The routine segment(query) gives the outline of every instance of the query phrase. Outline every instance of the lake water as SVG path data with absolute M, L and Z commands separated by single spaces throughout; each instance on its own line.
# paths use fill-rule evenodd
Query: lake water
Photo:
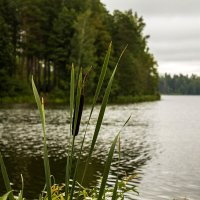
M 117 152 L 115 154 L 108 183 L 112 185 L 118 171 L 121 177 L 131 175 L 136 173 L 137 177 L 129 182 L 128 186 L 137 185 L 140 197 L 131 192 L 126 195 L 126 199 L 143 200 L 171 200 L 178 197 L 186 197 L 191 200 L 196 200 L 200 199 L 200 96 L 162 96 L 161 101 L 127 105 L 112 105 L 107 107 L 105 116 L 94 153 L 93 158 L 86 176 L 85 185 L 97 185 L 103 169 L 104 162 L 112 140 L 117 133 L 121 128 L 128 117 L 132 114 L 130 121 L 122 131 L 121 136 L 121 159 L 119 168 L 117 161 Z M 42 155 L 42 139 L 41 126 L 37 109 L 17 108 L 14 109 L 0 109 L 0 149 L 4 157 L 8 172 L 14 189 L 19 190 L 21 187 L 20 174 L 23 174 L 25 182 L 25 196 L 28 198 L 38 198 L 38 195 L 44 186 L 44 179 Z M 64 182 L 64 173 L 66 161 L 66 150 L 69 125 L 69 112 L 63 107 L 59 109 L 46 109 L 47 132 L 51 169 L 51 173 L 55 176 L 56 182 Z M 80 176 L 91 140 L 93 131 L 95 126 L 95 121 L 98 115 L 99 107 L 97 107 L 91 121 L 84 148 L 84 152 L 78 177 Z M 83 114 L 83 121 L 81 125 L 80 133 L 76 138 L 76 149 L 79 148 L 90 109 L 86 108 Z M 4 190 L 2 177 L 0 175 L 0 194 Z

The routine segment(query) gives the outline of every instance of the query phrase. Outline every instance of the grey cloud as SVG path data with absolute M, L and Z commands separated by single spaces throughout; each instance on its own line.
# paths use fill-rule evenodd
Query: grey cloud
M 178 74 L 182 73 L 183 74 L 187 74 L 191 75 L 192 74 L 196 74 L 200 75 L 200 62 L 193 61 L 187 62 L 173 61 L 175 62 L 161 62 L 159 63 L 161 67 L 158 68 L 160 74 L 163 74 L 167 72 L 168 73 L 174 74 Z
M 164 17 L 157 18 L 151 17 L 147 19 L 147 26 L 145 32 L 151 35 L 149 42 L 150 48 L 157 58 L 159 60 L 199 60 L 200 46 L 200 17 L 189 17 L 181 16 L 177 18 L 172 17 L 168 18 Z
M 151 34 L 152 38 L 156 38 L 157 40 L 170 39 L 178 39 L 183 38 L 187 39 L 192 38 L 199 38 L 200 36 L 200 16 L 196 17 L 192 16 L 188 17 L 184 16 L 181 16 L 177 17 L 150 17 L 145 19 L 146 24 L 145 33 L 150 34 Z
M 199 60 L 200 46 L 195 44 L 199 43 L 200 45 L 200 38 L 199 40 L 183 41 L 182 42 L 180 41 L 170 43 L 169 41 L 164 42 L 160 42 L 152 43 L 150 46 L 151 53 L 152 51 L 157 59 L 160 61 L 190 61 L 194 60 L 198 61 Z
M 125 10 L 132 9 L 133 11 L 137 11 L 139 15 L 143 16 L 145 21 L 146 25 L 144 32 L 145 35 L 151 35 L 148 44 L 150 50 L 154 55 L 159 64 L 166 63 L 170 63 L 175 62 L 177 67 L 179 63 L 185 62 L 185 68 L 181 67 L 183 64 L 178 68 L 187 71 L 192 69 L 191 67 L 186 70 L 186 66 L 193 62 L 198 63 L 194 65 L 196 68 L 200 67 L 200 0 L 133 0 L 103 0 L 109 10 L 113 11 L 115 9 L 121 10 Z
M 103 3 L 107 5 L 108 9 L 112 11 L 115 9 L 125 10 L 132 9 L 140 14 L 149 15 L 177 15 L 181 14 L 188 15 L 199 15 L 200 9 L 200 1 L 198 0 L 122 0 L 112 0 L 114 1 L 108 0 L 102 0 Z
M 198 48 L 197 47 L 195 52 L 195 49 L 192 49 L 192 52 L 189 48 L 184 50 L 179 49 L 181 50 L 173 49 L 163 49 L 158 51 L 160 51 L 159 60 L 157 60 L 161 62 L 164 61 L 168 61 L 172 62 L 177 61 L 199 61 L 198 56 L 199 58 L 199 53 L 198 53 L 200 49 Z
M 147 15 L 181 15 L 199 15 L 200 9 L 200 1 L 198 0 L 133 0 L 132 3 L 132 7 L 136 9 L 136 11 L 143 13 Z

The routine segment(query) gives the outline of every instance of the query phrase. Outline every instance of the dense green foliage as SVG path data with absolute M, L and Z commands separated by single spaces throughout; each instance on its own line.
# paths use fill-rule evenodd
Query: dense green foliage
M 114 103 L 120 95 L 122 99 L 128 96 L 137 96 L 152 95 L 154 96 L 158 94 L 158 80 L 157 65 L 153 56 L 149 51 L 147 44 L 147 40 L 149 36 L 144 36 L 143 31 L 145 24 L 143 18 L 129 11 L 124 12 L 116 11 L 111 15 L 99 0 L 86 0 L 82 1 L 78 0 L 73 1 L 67 0 L 0 0 L 0 97 L 1 101 L 14 101 L 18 97 L 22 97 L 26 100 L 31 96 L 30 91 L 30 83 L 31 75 L 33 75 L 40 93 L 44 93 L 45 98 L 49 101 L 58 102 L 69 95 L 70 82 L 68 76 L 73 62 L 77 70 L 81 66 L 83 69 L 83 74 L 87 72 L 92 64 L 93 68 L 89 75 L 86 84 L 90 86 L 85 92 L 87 99 L 90 99 L 94 92 L 94 86 L 98 78 L 107 47 L 112 40 L 113 44 L 113 50 L 111 56 L 111 61 L 107 69 L 111 72 L 124 46 L 128 44 L 128 47 L 120 64 L 116 79 L 114 83 L 111 99 Z M 110 74 L 108 72 L 107 81 Z
M 186 94 L 193 95 L 200 95 L 200 77 L 196 75 L 189 76 L 180 74 L 181 75 L 174 75 L 172 76 L 168 74 L 164 74 L 166 75 L 160 77 L 160 92 L 163 94 L 181 94 L 188 95 Z

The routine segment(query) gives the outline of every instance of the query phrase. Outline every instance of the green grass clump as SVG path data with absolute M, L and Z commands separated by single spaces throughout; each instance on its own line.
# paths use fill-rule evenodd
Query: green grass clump
M 127 96 L 119 96 L 116 98 L 114 103 L 121 104 L 137 103 L 143 102 L 147 102 L 160 100 L 160 94 L 157 94 L 153 95 L 143 95 Z
M 52 182 L 52 177 L 49 163 L 47 142 L 46 135 L 45 112 L 43 100 L 39 95 L 32 77 L 32 86 L 34 95 L 40 115 L 43 135 L 43 153 L 44 159 L 45 181 L 45 189 L 39 197 L 40 200 L 54 200 L 59 199 L 63 200 L 82 199 L 95 199 L 99 200 L 108 198 L 108 196 L 113 199 L 124 199 L 124 193 L 131 189 L 126 187 L 127 180 L 120 180 L 116 179 L 116 183 L 113 188 L 107 187 L 107 181 L 113 156 L 116 144 L 119 141 L 120 131 L 116 135 L 112 143 L 106 160 L 101 182 L 100 184 L 100 188 L 94 187 L 91 189 L 82 187 L 82 184 L 86 175 L 88 166 L 91 160 L 103 119 L 110 93 L 115 74 L 121 57 L 126 48 L 124 49 L 112 73 L 103 98 L 93 137 L 88 154 L 81 182 L 77 183 L 77 173 L 81 157 L 88 126 L 95 106 L 101 90 L 107 70 L 111 49 L 111 44 L 110 44 L 103 64 L 101 72 L 92 104 L 91 109 L 81 146 L 79 151 L 78 158 L 76 163 L 75 170 L 72 175 L 72 161 L 74 160 L 75 140 L 80 124 L 81 115 L 83 107 L 84 97 L 83 89 L 84 85 L 84 78 L 82 78 L 82 72 L 81 68 L 75 80 L 75 72 L 73 64 L 71 71 L 70 94 L 70 123 L 69 140 L 67 149 L 67 160 L 65 178 L 65 183 L 62 185 L 58 185 Z M 7 193 L 0 198 L 0 200 L 5 200 L 9 197 L 9 200 L 23 200 L 23 177 L 22 180 L 22 189 L 17 197 L 14 196 L 12 190 L 4 162 L 0 152 L 0 164 Z M 137 192 L 135 188 L 131 188 L 132 191 Z M 125 126 L 129 119 L 123 124 Z M 74 177 L 71 181 L 70 177 Z

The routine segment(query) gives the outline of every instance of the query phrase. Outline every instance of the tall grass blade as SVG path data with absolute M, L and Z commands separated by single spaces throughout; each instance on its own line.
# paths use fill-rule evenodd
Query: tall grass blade
M 108 100 L 110 94 L 113 81 L 118 65 L 121 58 L 127 47 L 127 45 L 122 52 L 114 69 L 107 86 L 103 99 L 99 114 L 96 125 L 92 141 L 90 149 L 86 163 L 81 183 L 81 185 L 83 181 L 86 173 L 87 169 L 89 163 L 95 146 L 96 142 L 100 129 L 104 115 Z
M 23 195 L 24 187 L 24 183 L 22 173 L 21 175 L 22 185 L 22 189 L 21 189 L 17 200 L 23 200 Z
M 117 199 L 117 193 L 118 185 L 118 181 L 119 177 L 118 179 L 119 176 L 117 172 L 117 177 L 115 185 L 113 192 L 112 199 L 113 200 Z M 118 168 L 119 170 L 119 165 L 121 157 L 120 152 L 121 152 L 120 139 L 120 135 L 119 135 L 118 140 Z M 121 129 L 122 130 L 126 125 L 127 124 L 131 117 L 131 114 L 124 124 Z M 120 133 L 122 131 L 118 132 Z
M 116 200 L 117 199 L 117 195 L 118 183 L 118 177 L 116 180 L 115 186 L 113 191 L 112 200 Z
M 78 114 L 79 112 L 80 101 L 82 86 L 82 71 L 81 69 L 79 76 L 78 85 L 76 95 L 75 113 L 74 120 L 73 124 L 74 123 L 72 132 L 73 134 L 73 138 L 71 152 L 71 156 L 70 167 L 72 167 L 72 160 L 74 156 L 74 148 L 75 136 L 75 132 L 77 125 Z M 70 196 L 70 199 L 74 198 L 73 197 L 74 190 L 75 188 L 75 184 L 76 180 L 74 178 L 72 184 Z
M 83 146 L 85 139 L 87 131 L 88 126 L 93 112 L 94 107 L 98 98 L 105 76 L 107 69 L 110 55 L 111 51 L 112 44 L 111 42 L 108 48 L 108 50 L 106 54 L 102 68 L 99 79 L 93 100 L 92 107 L 89 115 L 89 119 L 88 119 L 84 135 L 81 146 L 79 153 L 78 159 L 77 161 L 75 170 L 74 175 L 74 179 L 76 180 L 77 171 L 80 161 L 80 160 L 82 153 Z
M 78 84 L 76 95 L 75 110 L 74 115 L 74 119 L 72 123 L 73 127 L 72 130 L 73 138 L 75 138 L 75 132 L 77 124 L 78 115 L 80 103 L 81 92 L 82 86 L 82 70 L 81 70 L 79 75 Z
M 74 102 L 74 96 L 75 88 L 75 84 L 74 80 L 75 81 L 74 66 L 72 65 L 71 73 L 70 88 L 70 137 L 72 134 L 72 124 L 73 118 Z
M 72 131 L 73 116 L 74 110 L 74 97 L 75 85 L 75 81 L 74 66 L 72 65 L 71 73 L 70 88 L 70 128 L 69 141 L 69 145 L 71 142 L 70 143 L 71 139 L 71 135 L 73 134 Z M 68 151 L 67 160 L 66 170 L 65 185 L 65 200 L 69 199 L 68 198 L 69 188 L 70 172 L 70 154 Z
M 93 100 L 92 106 L 87 123 L 85 130 L 85 131 L 81 146 L 79 153 L 78 159 L 77 161 L 75 170 L 74 174 L 74 178 L 76 181 L 78 167 L 80 162 L 80 160 L 82 153 L 83 146 L 85 139 L 87 131 L 88 126 L 94 109 L 94 107 L 96 104 L 96 102 L 98 98 L 102 85 L 104 80 L 108 65 L 111 51 L 112 45 L 112 43 L 110 43 L 106 54 L 102 68 L 99 79 L 95 93 Z M 81 183 L 82 183 L 84 176 L 83 177 Z M 80 193 L 80 190 L 79 191 Z
M 110 43 L 110 44 L 107 51 L 104 61 L 101 72 L 99 78 L 97 86 L 93 100 L 92 107 L 90 113 L 89 118 L 87 122 L 87 125 L 85 131 L 85 135 L 87 131 L 87 128 L 89 124 L 94 108 L 94 107 L 96 104 L 101 88 L 105 77 L 109 61 L 112 45 L 112 43 Z M 83 141 L 84 143 L 84 140 Z
M 10 195 L 11 195 L 12 191 L 10 191 L 8 192 L 2 196 L 1 195 L 0 200 L 7 200 Z
M 97 86 L 93 100 L 91 112 L 90 114 L 92 114 L 93 110 L 97 100 L 102 86 L 106 73 L 109 61 L 111 51 L 112 45 L 112 44 L 111 42 L 108 48 L 108 50 L 106 54 L 102 68 L 98 82 Z
M 102 198 L 104 194 L 106 184 L 110 168 L 114 152 L 115 146 L 117 142 L 119 135 L 118 133 L 114 140 L 111 146 L 106 162 L 103 174 L 103 178 L 101 184 L 99 193 L 98 200 L 102 200 Z
M 44 105 L 43 99 L 42 98 L 42 103 L 41 101 L 36 87 L 32 76 L 32 85 L 34 96 L 38 107 L 39 113 L 40 111 L 40 116 L 42 123 L 43 134 L 44 154 L 44 162 L 45 174 L 46 184 L 47 190 L 48 200 L 51 200 L 51 184 L 50 169 L 48 156 L 48 152 L 46 138 L 45 120 L 45 116 Z
M 1 151 L 0 154 L 0 162 L 1 170 L 5 186 L 8 193 L 7 194 L 9 193 L 10 194 L 9 197 L 10 200 L 14 200 L 14 197 L 10 183 L 10 182 L 7 172 L 3 159 L 2 154 L 1 156 Z

